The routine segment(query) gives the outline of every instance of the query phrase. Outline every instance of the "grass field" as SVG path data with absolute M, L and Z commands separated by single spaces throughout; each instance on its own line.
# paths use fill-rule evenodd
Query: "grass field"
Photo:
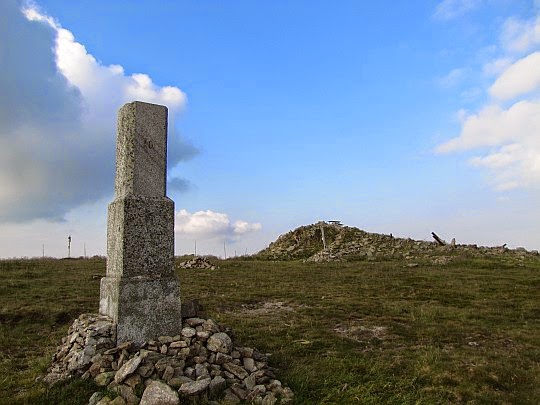
M 398 261 L 312 264 L 234 259 L 219 262 L 220 270 L 178 270 L 183 299 L 198 298 L 205 306 L 210 317 L 233 328 L 240 343 L 272 354 L 270 364 L 279 368 L 278 378 L 293 389 L 298 404 L 328 403 L 405 404 L 464 403 L 487 404 L 540 404 L 540 258 L 527 259 L 522 267 L 514 267 L 494 259 L 458 260 L 443 266 L 424 265 L 410 268 Z M 74 318 L 85 312 L 97 312 L 99 293 L 99 277 L 105 274 L 105 261 L 101 259 L 75 260 L 0 260 L 0 391 L 0 403 L 85 404 L 95 388 L 90 382 L 74 381 L 49 390 L 35 379 L 45 372 L 56 346 Z

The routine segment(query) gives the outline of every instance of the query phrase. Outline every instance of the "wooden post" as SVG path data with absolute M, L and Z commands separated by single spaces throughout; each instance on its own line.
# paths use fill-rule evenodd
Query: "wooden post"
M 446 241 L 445 243 L 437 234 L 434 233 L 436 232 L 431 232 L 432 236 L 439 245 L 442 246 L 446 245 Z

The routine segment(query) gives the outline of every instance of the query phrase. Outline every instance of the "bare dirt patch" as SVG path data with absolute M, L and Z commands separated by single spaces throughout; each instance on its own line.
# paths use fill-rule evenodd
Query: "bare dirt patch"
M 336 333 L 341 336 L 358 342 L 365 343 L 373 342 L 374 340 L 381 341 L 389 338 L 388 328 L 384 326 L 369 325 L 362 322 L 362 320 L 352 320 L 345 323 L 341 323 L 336 325 L 333 330 Z
M 246 315 L 252 315 L 256 316 L 259 315 L 272 314 L 278 312 L 294 312 L 300 306 L 292 303 L 288 303 L 281 301 L 268 301 L 266 302 L 259 302 L 251 304 L 242 304 L 240 310 L 234 311 Z

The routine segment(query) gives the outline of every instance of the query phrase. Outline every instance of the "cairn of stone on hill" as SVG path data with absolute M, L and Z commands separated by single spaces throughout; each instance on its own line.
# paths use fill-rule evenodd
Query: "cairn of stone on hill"
M 116 345 L 116 325 L 105 315 L 83 314 L 72 324 L 53 357 L 53 363 L 43 381 L 50 384 L 74 377 L 94 380 L 96 384 L 116 394 L 117 398 L 105 397 L 100 391 L 93 394 L 89 403 L 102 405 L 109 404 L 178 404 L 182 401 L 201 402 L 217 399 L 224 399 L 226 403 L 236 403 L 242 401 L 268 405 L 293 402 L 294 393 L 277 379 L 273 368 L 268 365 L 268 354 L 263 354 L 252 348 L 235 344 L 233 332 L 210 319 L 190 318 L 184 320 L 180 333 L 175 336 L 162 336 L 138 346 L 129 341 Z
M 207 258 L 199 256 L 197 256 L 192 259 L 179 263 L 178 266 L 179 268 L 188 269 L 203 269 L 214 270 L 219 269 L 219 267 L 211 263 Z
M 433 241 L 421 241 L 408 238 L 399 238 L 389 235 L 367 232 L 354 227 L 345 226 L 322 222 L 300 227 L 280 236 L 266 248 L 255 255 L 259 258 L 270 260 L 295 260 L 302 259 L 307 262 L 350 261 L 359 260 L 410 260 L 426 259 L 433 264 L 445 264 L 459 256 L 471 257 L 494 256 L 505 257 L 518 264 L 527 257 L 538 256 L 538 251 L 528 251 L 522 248 L 509 249 L 504 246 L 496 247 L 480 247 L 476 245 L 447 244 L 443 246 Z M 323 243 L 323 231 L 325 243 Z

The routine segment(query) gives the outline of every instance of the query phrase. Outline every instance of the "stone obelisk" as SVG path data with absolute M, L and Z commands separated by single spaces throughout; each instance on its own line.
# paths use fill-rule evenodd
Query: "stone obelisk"
M 175 335 L 181 332 L 181 314 L 179 284 L 174 272 L 174 202 L 166 196 L 167 142 L 167 107 L 135 101 L 124 105 L 119 111 L 116 158 L 115 198 L 108 208 L 107 239 L 107 263 L 106 276 L 101 281 L 99 312 L 112 318 L 117 325 L 117 343 L 133 341 L 136 346 L 161 335 Z

